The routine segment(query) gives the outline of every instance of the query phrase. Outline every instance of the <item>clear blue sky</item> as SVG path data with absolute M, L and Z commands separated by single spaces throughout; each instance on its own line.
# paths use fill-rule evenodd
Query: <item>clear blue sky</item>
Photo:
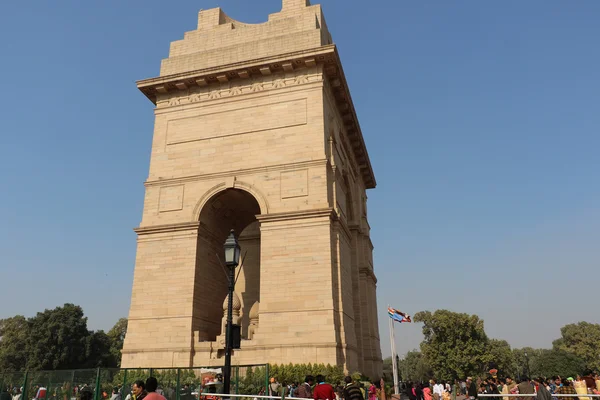
M 600 2 L 549 0 L 483 2 L 322 0 L 328 25 L 339 48 L 379 185 L 369 193 L 370 220 L 375 251 L 383 353 L 389 354 L 385 308 L 388 303 L 410 313 L 441 308 L 477 314 L 484 318 L 488 334 L 519 346 L 549 346 L 563 324 L 583 320 L 597 322 L 600 220 L 600 55 L 598 50 Z M 0 317 L 29 314 L 67 302 L 83 305 L 91 328 L 107 329 L 128 311 L 135 253 L 135 228 L 141 217 L 153 125 L 152 104 L 135 88 L 135 80 L 158 75 L 160 60 L 168 55 L 169 43 L 196 27 L 198 10 L 220 5 L 234 19 L 259 23 L 280 9 L 280 0 L 64 1 L 7 1 L 0 4 L 0 72 L 3 79 L 0 100 L 1 141 L 0 230 Z M 397 334 L 399 353 L 418 347 L 421 337 L 419 325 L 402 325 Z

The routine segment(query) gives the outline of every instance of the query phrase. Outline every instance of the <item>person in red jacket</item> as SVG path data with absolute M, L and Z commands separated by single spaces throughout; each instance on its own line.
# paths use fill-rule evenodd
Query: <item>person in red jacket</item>
M 325 382 L 325 377 L 322 375 L 318 375 L 316 378 L 317 384 L 313 391 L 313 400 L 335 400 L 336 398 L 335 391 L 331 385 Z

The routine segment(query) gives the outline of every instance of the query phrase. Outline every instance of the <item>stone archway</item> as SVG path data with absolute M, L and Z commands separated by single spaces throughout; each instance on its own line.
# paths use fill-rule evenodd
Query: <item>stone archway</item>
M 230 230 L 234 230 L 239 239 L 242 257 L 241 271 L 236 286 L 236 292 L 242 301 L 242 334 L 246 337 L 248 326 L 248 314 L 254 303 L 260 300 L 260 229 L 256 216 L 262 212 L 259 203 L 253 195 L 242 189 L 229 188 L 212 195 L 204 204 L 199 214 L 200 225 L 197 244 L 193 304 L 193 331 L 198 333 L 199 341 L 214 341 L 221 333 L 221 322 L 223 315 L 222 305 L 227 293 L 227 279 L 223 264 L 223 244 Z

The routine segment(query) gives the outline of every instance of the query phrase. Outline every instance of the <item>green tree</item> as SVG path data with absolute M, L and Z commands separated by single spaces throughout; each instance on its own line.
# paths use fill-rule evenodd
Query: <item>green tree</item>
M 582 373 L 585 367 L 585 361 L 573 354 L 562 350 L 554 349 L 543 349 L 532 363 L 532 369 L 537 376 L 575 376 Z
M 90 333 L 87 328 L 87 319 L 84 315 L 81 307 L 71 304 L 65 304 L 64 306 L 38 313 L 35 317 L 29 319 L 29 332 L 26 349 L 28 356 L 26 368 L 33 370 L 52 369 L 69 369 L 78 368 L 86 364 L 87 348 Z
M 404 380 L 415 382 L 424 382 L 428 380 L 433 376 L 433 372 L 427 363 L 422 353 L 418 351 L 415 350 L 408 352 L 404 358 L 399 361 L 399 371 Z
M 484 358 L 485 368 L 483 372 L 488 371 L 491 369 L 498 369 L 499 375 L 503 376 L 512 375 L 514 363 L 514 356 L 510 346 L 506 340 L 490 339 L 487 346 Z
M 480 374 L 486 363 L 485 353 L 489 341 L 484 330 L 484 323 L 478 316 L 452 312 L 447 310 L 438 310 L 433 313 L 427 311 L 417 313 L 414 318 L 415 322 L 424 322 L 423 331 L 424 339 L 420 346 L 424 357 L 437 379 L 447 380 Z
M 87 319 L 84 315 L 81 307 L 71 304 L 65 304 L 64 306 L 38 313 L 33 317 L 26 319 L 23 315 L 0 320 L 0 370 L 7 371 L 70 369 L 103 367 L 107 368 L 118 367 L 120 363 L 122 345 L 127 327 L 127 319 L 120 319 L 108 334 L 100 330 L 95 332 L 87 330 Z
M 600 324 L 594 324 L 586 322 L 578 322 L 580 323 L 567 325 L 561 328 L 561 338 L 557 340 L 553 343 L 555 349 L 562 350 L 575 355 L 585 361 L 586 368 L 600 370 Z
M 85 368 L 96 368 L 100 367 L 109 368 L 114 368 L 118 366 L 116 359 L 111 351 L 111 345 L 112 343 L 108 335 L 104 331 L 100 330 L 95 332 L 91 332 L 86 339 L 86 360 L 84 364 L 79 366 Z
M 387 382 L 392 382 L 393 376 L 393 370 L 392 357 L 388 357 L 383 360 L 383 367 L 382 371 L 383 375 L 383 379 Z
M 529 347 L 518 349 L 513 349 L 513 366 L 511 376 L 519 377 L 528 375 L 530 377 L 539 376 L 541 372 L 537 369 L 538 363 L 537 361 L 543 350 L 541 349 L 536 349 Z
M 115 366 L 120 367 L 121 360 L 122 354 L 122 350 L 125 337 L 127 330 L 128 322 L 127 318 L 120 318 L 107 334 L 110 341 L 110 351 L 112 358 L 116 361 Z
M 27 359 L 26 346 L 29 333 L 29 324 L 25 317 L 20 315 L 10 318 L 0 320 L 0 370 L 5 371 L 19 371 L 25 368 Z

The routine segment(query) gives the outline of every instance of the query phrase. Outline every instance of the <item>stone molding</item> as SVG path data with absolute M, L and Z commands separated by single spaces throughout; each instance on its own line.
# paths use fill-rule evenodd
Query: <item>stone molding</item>
M 143 184 L 147 187 L 171 185 L 177 183 L 193 182 L 198 181 L 216 179 L 237 176 L 253 175 L 266 172 L 275 171 L 294 170 L 302 168 L 307 168 L 325 165 L 328 163 L 328 159 L 318 159 L 299 162 L 291 163 L 252 168 L 231 172 L 231 171 L 206 174 L 192 175 L 174 178 L 169 178 L 147 181 Z
M 332 219 L 335 213 L 334 208 L 326 208 L 322 209 L 315 209 L 302 211 L 298 211 L 279 213 L 260 215 L 256 217 L 261 224 L 261 229 L 263 229 L 265 223 L 287 221 L 295 221 L 304 219 L 308 219 L 328 217 Z
M 243 348 L 234 351 L 242 353 L 245 349 L 250 350 L 268 350 L 276 348 L 306 348 L 306 343 L 291 344 L 291 343 L 273 345 L 263 344 L 258 344 L 259 339 L 242 339 Z M 356 346 L 348 344 L 338 344 L 335 342 L 328 342 L 314 343 L 310 342 L 310 348 L 336 348 L 356 351 L 358 350 Z M 198 350 L 202 350 L 206 351 L 211 349 L 216 350 L 216 341 L 202 341 L 194 343 L 194 348 Z
M 287 221 L 294 221 L 308 219 L 313 219 L 327 217 L 331 220 L 337 220 L 335 210 L 331 208 L 289 212 L 257 215 L 257 219 L 261 224 L 261 229 L 264 229 L 263 223 Z M 134 231 L 140 236 L 156 234 L 180 232 L 192 232 L 198 235 L 201 230 L 203 234 L 206 233 L 199 221 L 193 221 L 183 223 L 162 225 L 148 226 L 135 228 Z M 216 193 L 227 188 L 224 183 L 214 186 L 207 194 L 212 192 Z M 204 195 L 209 199 L 213 195 Z M 196 207 L 201 211 L 202 207 Z
M 193 231 L 197 234 L 200 224 L 199 222 L 195 221 L 191 222 L 172 224 L 160 225 L 140 227 L 134 229 L 138 236 L 142 236 L 156 234 L 165 233 L 186 232 Z
M 160 319 L 172 319 L 189 318 L 193 318 L 193 315 L 171 315 L 173 316 L 157 317 L 154 316 L 150 317 L 131 317 L 127 320 L 134 321 L 155 320 Z
M 147 353 L 153 353 L 162 351 L 171 353 L 174 352 L 184 352 L 186 353 L 190 351 L 191 346 L 186 347 L 176 348 L 173 347 L 163 348 L 140 348 L 138 349 L 129 347 L 120 351 L 124 354 Z M 170 367 L 164 367 L 167 368 L 172 368 Z

